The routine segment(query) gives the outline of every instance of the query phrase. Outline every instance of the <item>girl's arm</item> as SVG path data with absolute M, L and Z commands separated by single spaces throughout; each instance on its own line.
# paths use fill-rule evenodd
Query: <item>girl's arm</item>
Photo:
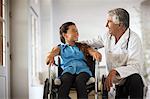
M 58 55 L 59 55 L 60 51 L 60 48 L 57 46 L 53 48 L 51 52 L 48 52 L 48 54 L 46 59 L 46 63 L 47 65 L 51 65 L 54 64 L 54 57 Z

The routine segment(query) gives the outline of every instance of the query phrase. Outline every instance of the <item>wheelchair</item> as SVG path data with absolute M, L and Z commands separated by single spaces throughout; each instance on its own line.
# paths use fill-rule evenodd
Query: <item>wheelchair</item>
M 57 63 L 55 63 L 55 67 L 58 68 L 54 70 L 56 70 L 56 74 L 54 75 L 51 70 L 52 66 L 49 67 L 49 78 L 46 78 L 44 85 L 43 98 L 44 99 L 58 99 L 58 92 L 60 84 L 61 83 L 57 80 L 59 79 L 56 79 L 60 74 L 61 76 L 62 70 L 60 66 L 61 64 L 61 60 L 60 56 L 57 56 Z M 91 64 L 90 65 L 90 69 L 94 78 L 94 81 L 92 78 L 92 81 L 89 80 L 86 85 L 87 92 L 88 94 L 92 91 L 94 90 L 94 95 L 95 99 L 98 99 L 99 98 L 98 94 L 99 92 L 103 92 L 102 97 L 102 99 L 108 99 L 108 92 L 104 90 L 103 91 L 103 86 L 99 89 L 98 86 L 99 82 L 98 75 L 98 70 L 99 62 L 98 62 L 94 60 L 93 61 L 93 57 L 89 57 L 88 62 L 89 60 Z M 103 85 L 104 81 L 105 80 L 104 76 L 102 76 L 102 80 L 101 85 Z M 73 84 L 71 90 L 74 90 L 75 88 L 75 84 Z M 68 95 L 68 99 L 72 99 L 69 97 Z

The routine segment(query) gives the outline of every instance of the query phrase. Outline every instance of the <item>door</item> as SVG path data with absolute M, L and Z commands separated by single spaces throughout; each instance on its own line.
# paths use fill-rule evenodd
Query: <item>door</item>
M 9 74 L 8 76 L 9 72 L 9 59 L 8 57 L 9 53 L 8 55 L 9 51 L 9 45 L 8 40 L 9 42 L 8 35 L 8 24 L 7 26 L 8 20 L 7 14 L 8 10 L 7 12 L 8 6 L 8 1 L 6 0 L 0 0 L 0 98 L 3 99 L 9 99 Z
M 40 51 L 40 45 L 41 47 L 40 40 L 41 37 L 40 32 L 40 21 L 39 4 L 39 0 L 31 0 L 30 5 L 30 10 L 29 8 L 30 14 L 30 18 L 29 16 L 30 24 L 30 30 L 29 28 L 30 32 L 29 37 L 30 42 L 29 53 L 30 60 L 29 61 L 29 99 L 42 99 L 43 91 L 43 87 L 40 83 L 39 78 L 39 73 L 41 65 L 40 60 L 41 60 L 40 57 L 41 56 Z

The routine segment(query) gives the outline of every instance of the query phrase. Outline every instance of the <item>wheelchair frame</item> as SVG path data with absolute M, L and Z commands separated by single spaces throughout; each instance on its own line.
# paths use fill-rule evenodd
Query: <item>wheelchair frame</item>
M 50 65 L 48 70 L 49 74 L 49 78 L 46 79 L 45 82 L 44 86 L 43 99 L 58 99 L 58 94 L 59 93 L 55 92 L 59 90 L 52 90 L 52 86 L 53 88 L 52 84 L 53 86 L 54 82 L 52 78 L 51 71 L 51 67 Z M 100 62 L 96 61 L 95 62 L 95 85 L 94 83 L 95 89 L 94 87 L 95 91 L 94 93 L 95 95 L 95 99 L 98 99 L 98 91 L 101 91 L 99 90 L 98 89 L 98 80 L 99 82 L 98 75 L 98 67 Z M 60 63 L 60 58 L 58 58 L 58 63 Z M 56 77 L 58 77 L 58 69 L 57 71 L 56 75 L 57 73 Z M 57 66 L 59 65 L 54 64 Z

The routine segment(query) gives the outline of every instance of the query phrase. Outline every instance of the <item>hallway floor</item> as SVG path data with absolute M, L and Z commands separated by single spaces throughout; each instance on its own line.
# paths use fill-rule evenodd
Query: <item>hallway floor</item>
M 71 91 L 69 97 L 70 95 L 71 99 L 77 99 L 77 96 L 76 91 Z M 89 93 L 88 99 L 95 99 L 94 92 L 93 90 L 91 93 Z M 101 99 L 100 96 L 99 99 Z

